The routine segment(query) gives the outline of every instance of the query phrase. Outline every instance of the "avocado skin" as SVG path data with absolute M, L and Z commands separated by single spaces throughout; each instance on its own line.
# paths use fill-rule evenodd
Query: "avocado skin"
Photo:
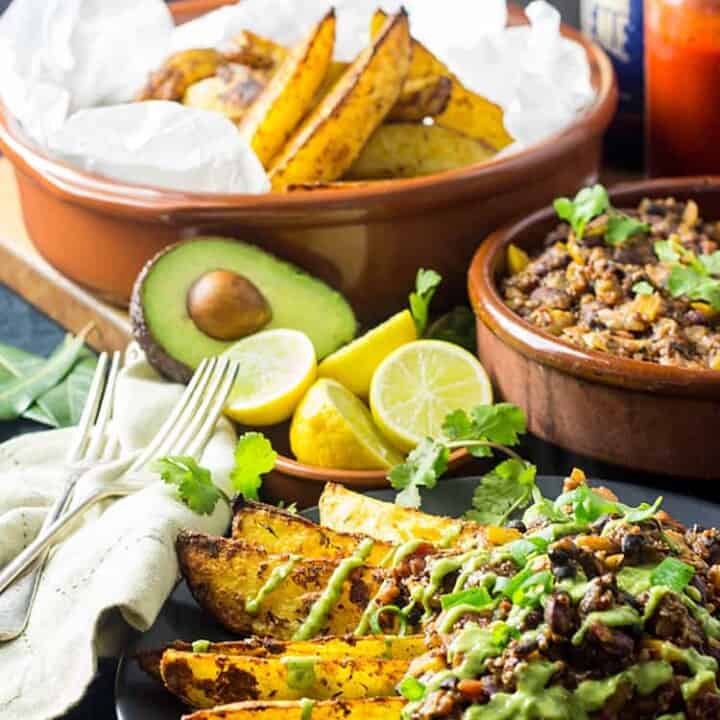
M 191 378 L 194 372 L 193 367 L 174 356 L 165 348 L 160 338 L 156 337 L 147 318 L 143 300 L 146 282 L 153 273 L 158 262 L 165 256 L 175 251 L 181 246 L 204 243 L 235 243 L 249 247 L 249 244 L 230 238 L 213 236 L 215 237 L 199 237 L 173 244 L 162 250 L 147 262 L 137 278 L 133 288 L 129 309 L 133 332 L 133 336 L 145 353 L 150 364 L 162 375 L 171 380 L 186 384 Z M 297 275 L 305 277 L 326 291 L 328 296 L 333 296 L 339 299 L 341 311 L 338 316 L 343 318 L 339 329 L 336 325 L 331 347 L 325 347 L 323 353 L 318 353 L 319 360 L 342 345 L 352 340 L 357 330 L 357 321 L 346 299 L 319 279 L 310 275 L 298 267 L 267 252 L 256 246 L 251 246 L 253 250 Z M 232 341 L 224 344 L 225 348 L 218 348 L 216 341 L 205 335 L 192 323 L 192 332 L 196 332 L 217 345 L 207 356 L 216 355 L 233 345 Z M 187 325 L 184 329 L 179 323 L 177 333 L 191 331 Z M 198 268 L 198 277 L 211 268 Z M 268 298 L 274 315 L 277 308 L 273 307 L 272 298 Z M 181 297 L 182 306 L 186 308 L 186 297 Z M 324 316 L 324 306 L 316 317 Z M 252 273 L 248 273 L 248 279 L 254 282 Z M 196 348 L 201 338 L 195 337 Z M 257 288 L 263 293 L 263 288 L 260 283 Z M 278 327 L 293 327 L 292 323 Z M 325 346 L 329 336 L 324 334 Z M 211 269 L 218 269 L 214 262 Z M 322 323 L 325 329 L 328 323 Z M 304 327 L 295 327 L 302 331 Z
M 193 369 L 169 355 L 153 335 L 146 321 L 142 301 L 142 293 L 145 280 L 151 271 L 158 259 L 175 248 L 180 243 L 176 243 L 160 251 L 146 263 L 135 281 L 129 307 L 129 313 L 132 327 L 133 337 L 143 350 L 151 366 L 168 379 L 184 384 L 189 382 L 193 374 Z

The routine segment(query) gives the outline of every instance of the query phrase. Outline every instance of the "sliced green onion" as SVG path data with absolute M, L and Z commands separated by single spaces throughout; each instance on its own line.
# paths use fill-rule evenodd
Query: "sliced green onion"
M 408 628 L 408 621 L 406 613 L 396 605 L 386 605 L 376 609 L 370 618 L 370 628 L 373 634 L 378 635 L 385 634 L 379 623 L 380 616 L 385 613 L 397 614 L 400 625 L 398 635 L 405 636 Z
M 458 605 L 469 605 L 475 608 L 480 608 L 492 604 L 493 600 L 488 591 L 484 586 L 470 588 L 453 593 L 442 595 L 440 599 L 441 603 L 442 609 L 445 610 Z
M 415 678 L 410 676 L 403 679 L 398 686 L 398 690 L 404 698 L 410 701 L 418 701 L 424 698 L 426 691 L 425 685 Z
M 197 640 L 192 643 L 192 653 L 206 653 L 210 648 L 211 643 L 207 640 Z
M 646 503 L 643 503 L 636 508 L 630 508 L 625 517 L 626 522 L 636 524 L 646 521 L 654 517 L 657 513 L 663 501 L 663 497 L 659 496 L 651 506 Z
M 553 574 L 548 570 L 544 570 L 536 573 L 526 579 L 512 595 L 512 601 L 523 606 L 533 606 L 539 604 L 541 598 L 543 594 L 551 592 L 553 585 Z
M 667 557 L 651 572 L 651 583 L 655 586 L 665 586 L 678 593 L 682 592 L 689 583 L 695 574 L 695 570 L 692 566 L 673 557 Z

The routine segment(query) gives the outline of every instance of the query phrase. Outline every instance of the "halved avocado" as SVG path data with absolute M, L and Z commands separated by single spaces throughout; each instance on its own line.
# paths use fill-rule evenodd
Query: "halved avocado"
M 130 306 L 134 337 L 145 351 L 149 361 L 161 374 L 180 382 L 187 382 L 203 358 L 221 354 L 242 336 L 261 329 L 284 328 L 296 329 L 308 334 L 320 360 L 354 338 L 358 324 L 352 309 L 343 296 L 318 279 L 255 246 L 231 239 L 210 237 L 196 239 L 170 246 L 148 262 L 136 281 Z

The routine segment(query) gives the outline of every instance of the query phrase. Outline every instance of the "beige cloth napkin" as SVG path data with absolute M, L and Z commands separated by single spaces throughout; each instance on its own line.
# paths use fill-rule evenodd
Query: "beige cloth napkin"
M 0 719 L 5 720 L 45 720 L 60 716 L 81 699 L 96 670 L 98 656 L 118 654 L 128 633 L 128 625 L 142 631 L 150 627 L 177 580 L 178 567 L 173 543 L 180 528 L 189 528 L 216 534 L 225 533 L 231 516 L 226 503 L 219 502 L 212 517 L 196 515 L 175 499 L 174 491 L 148 472 L 148 486 L 140 492 L 91 511 L 77 530 L 53 550 L 41 582 L 29 624 L 21 638 L 0 645 Z M 61 488 L 63 460 L 73 430 L 59 430 L 21 436 L 0 446 L 0 567 L 21 550 L 38 532 L 48 506 Z M 161 380 L 133 345 L 117 384 L 115 427 L 124 449 L 139 449 L 149 442 L 179 397 L 183 388 Z M 230 494 L 229 479 L 236 437 L 230 424 L 221 419 L 200 463 L 213 472 L 213 480 Z M 103 478 L 97 475 L 87 482 L 102 482 Z

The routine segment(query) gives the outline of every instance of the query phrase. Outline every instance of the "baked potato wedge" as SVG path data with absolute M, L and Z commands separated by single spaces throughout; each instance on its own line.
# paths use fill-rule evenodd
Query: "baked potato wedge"
M 218 50 L 201 48 L 181 51 L 169 56 L 160 68 L 151 74 L 146 84 L 136 97 L 136 101 L 157 100 L 181 101 L 187 89 L 193 84 L 215 75 L 220 67 L 229 62 Z
M 270 638 L 256 637 L 238 641 L 207 643 L 202 652 L 223 656 L 238 655 L 247 657 L 266 658 L 309 656 L 332 659 L 355 658 L 366 658 L 409 661 L 424 654 L 427 650 L 425 636 L 421 635 L 395 636 L 329 637 L 306 641 L 281 641 Z M 163 655 L 169 649 L 191 653 L 194 646 L 188 642 L 176 641 L 163 648 L 144 651 L 137 654 L 136 659 L 144 671 L 162 682 L 160 667 Z
M 402 710 L 406 701 L 400 697 L 389 697 L 387 698 L 372 698 L 356 700 L 332 700 L 315 702 L 311 704 L 312 713 L 308 714 L 308 702 L 299 701 L 251 702 L 228 704 L 209 710 L 202 710 L 183 716 L 183 720 L 306 720 L 310 717 L 314 720 L 400 720 Z
M 228 65 L 220 68 L 217 75 L 200 81 L 191 85 L 186 91 L 182 101 L 184 105 L 191 107 L 219 112 L 229 118 L 232 122 L 237 123 L 243 118 L 252 104 L 267 84 L 267 79 L 264 73 L 242 65 Z
M 337 180 L 350 167 L 371 134 L 381 123 L 399 97 L 410 64 L 410 42 L 408 16 L 403 10 L 389 18 L 374 40 L 356 59 L 297 131 L 273 163 L 270 170 L 270 179 L 275 190 L 285 190 L 289 185 Z
M 291 639 L 304 623 L 313 604 L 327 587 L 332 575 L 343 560 L 299 560 L 293 563 L 288 555 L 271 555 L 259 548 L 238 541 L 191 532 L 181 532 L 175 543 L 181 571 L 196 601 L 228 629 L 236 633 L 271 636 L 277 639 Z M 377 592 L 384 575 L 379 569 L 362 566 L 353 569 L 341 585 L 338 599 L 329 609 L 316 635 L 344 635 L 354 631 L 369 600 Z M 283 564 L 288 568 L 287 576 L 259 602 L 256 611 L 250 612 L 245 604 L 256 599 L 274 570 Z
M 239 125 L 240 132 L 249 143 L 266 169 L 273 159 L 285 144 L 308 111 L 325 77 L 333 55 L 336 23 L 334 10 L 331 10 L 318 24 L 306 39 L 294 48 L 280 65 L 267 86 L 257 98 Z
M 271 554 L 299 554 L 305 559 L 324 559 L 329 560 L 341 558 L 351 555 L 366 537 L 356 534 L 340 533 L 317 524 L 301 516 L 287 512 L 276 507 L 250 501 L 241 501 L 236 503 L 232 526 L 232 538 L 251 544 L 255 544 Z M 390 543 L 375 542 L 365 563 L 370 566 L 379 566 L 393 548 Z
M 223 50 L 223 56 L 230 62 L 262 70 L 276 70 L 286 58 L 288 54 L 288 49 L 282 45 L 248 30 L 241 30 Z
M 364 657 L 337 658 L 333 657 L 294 656 L 258 657 L 187 652 L 168 648 L 162 657 L 161 670 L 162 678 L 167 689 L 194 708 L 210 708 L 220 704 L 250 700 L 297 700 L 303 697 L 319 700 L 325 700 L 340 696 L 346 700 L 394 695 L 396 686 L 408 670 L 409 661 Z
M 514 141 L 503 124 L 503 111 L 499 106 L 478 94 L 468 90 L 451 70 L 422 44 L 412 39 L 412 58 L 408 76 L 408 82 L 431 76 L 446 76 L 452 80 L 452 90 L 448 103 L 442 112 L 434 116 L 437 124 L 464 134 L 476 140 L 484 141 L 497 152 Z M 381 30 L 387 18 L 387 13 L 378 9 L 373 16 L 371 24 L 371 34 L 374 38 Z
M 453 84 L 449 76 L 430 76 L 419 78 L 412 78 L 406 81 L 397 102 L 388 115 L 388 120 L 393 121 L 419 122 L 428 117 L 434 117 L 444 112 L 450 100 Z
M 382 541 L 397 544 L 416 539 L 447 547 L 478 547 L 503 544 L 519 537 L 519 533 L 513 529 L 483 526 L 473 522 L 433 515 L 379 500 L 354 492 L 339 484 L 327 483 L 319 500 L 320 524 L 339 532 L 346 532 L 351 529 Z
M 486 160 L 494 155 L 495 151 L 484 143 L 441 126 L 409 123 L 394 123 L 380 126 L 371 137 L 346 175 L 350 179 L 408 178 L 446 171 Z

